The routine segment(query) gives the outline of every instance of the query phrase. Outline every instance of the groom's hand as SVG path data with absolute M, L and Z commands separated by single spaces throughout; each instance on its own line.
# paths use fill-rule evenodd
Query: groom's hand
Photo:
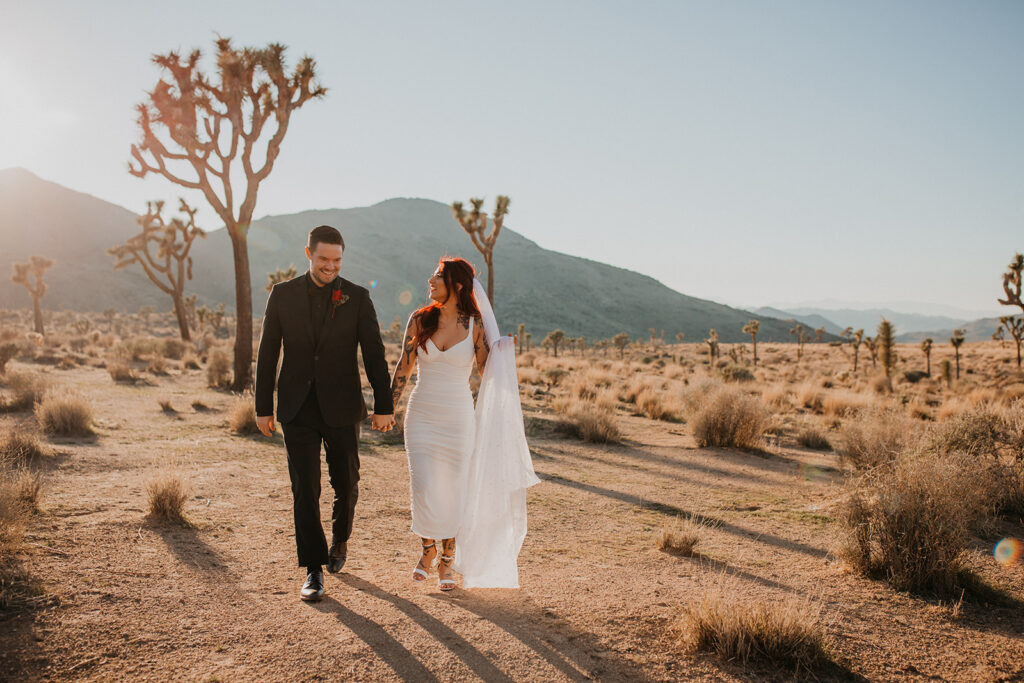
M 256 420 L 259 431 L 265 436 L 272 438 L 275 427 L 274 418 L 271 414 L 270 416 L 257 416 Z
M 387 415 L 380 415 L 374 414 L 372 417 L 372 429 L 384 432 L 391 431 L 395 425 L 395 418 L 393 414 Z

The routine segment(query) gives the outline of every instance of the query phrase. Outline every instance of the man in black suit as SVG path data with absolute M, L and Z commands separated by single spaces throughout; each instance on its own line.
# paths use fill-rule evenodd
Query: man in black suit
M 390 377 L 376 314 L 368 290 L 338 276 L 345 246 L 340 232 L 329 226 L 320 226 L 310 231 L 306 251 L 311 266 L 306 274 L 274 286 L 267 303 L 258 352 L 255 389 L 255 406 L 259 430 L 270 437 L 274 430 L 274 386 L 278 391 L 277 418 L 283 428 L 294 504 L 294 517 L 299 565 L 307 568 L 307 577 L 299 596 L 304 600 L 319 600 L 324 593 L 322 565 L 334 574 L 344 566 L 358 492 L 359 467 L 358 450 L 360 422 L 367 417 L 357 362 L 357 345 L 361 349 L 365 370 L 375 395 L 372 428 L 388 432 L 394 425 Z M 332 543 L 329 549 L 320 520 L 320 444 L 324 445 L 331 484 L 334 491 Z M 277 371 L 282 341 L 285 350 L 279 376 Z

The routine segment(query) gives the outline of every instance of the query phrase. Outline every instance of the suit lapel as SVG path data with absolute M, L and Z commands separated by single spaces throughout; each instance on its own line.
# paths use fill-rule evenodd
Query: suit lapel
M 302 325 L 308 338 L 310 346 L 314 346 L 315 342 L 311 319 L 311 310 L 309 298 L 307 280 L 309 276 L 308 271 L 300 282 L 300 287 L 297 288 L 296 300 L 296 310 L 302 321 Z
M 319 340 L 317 347 L 318 352 L 323 344 L 335 322 L 335 318 L 339 318 L 343 315 L 344 303 L 335 306 L 333 301 L 334 291 L 328 301 L 328 305 Z M 337 291 L 341 291 L 341 302 L 347 302 L 350 297 L 348 289 L 345 285 L 348 283 L 339 276 L 337 280 Z M 308 304 L 307 300 L 307 318 L 309 317 Z

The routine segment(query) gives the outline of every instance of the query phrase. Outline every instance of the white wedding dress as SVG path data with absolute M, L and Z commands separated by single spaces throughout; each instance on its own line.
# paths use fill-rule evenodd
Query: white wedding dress
M 474 279 L 474 297 L 480 311 L 489 352 L 475 406 L 468 380 L 474 363 L 472 320 L 467 338 L 442 352 L 431 340 L 426 343 L 427 353 L 417 353 L 418 376 L 407 406 L 404 425 L 412 495 L 412 531 L 423 538 L 456 538 L 454 569 L 462 575 L 463 587 L 518 588 L 518 555 L 526 535 L 526 488 L 538 483 L 525 436 L 515 357 L 515 344 L 511 336 L 500 337 L 491 305 L 480 282 Z
M 431 339 L 426 342 L 427 351 L 418 350 L 417 381 L 409 398 L 404 421 L 405 443 L 408 458 L 411 488 L 412 532 L 423 538 L 432 539 L 455 538 L 460 526 L 467 468 L 474 444 L 475 428 L 474 404 L 469 382 L 474 360 L 472 336 L 474 323 L 471 319 L 469 336 L 442 352 Z

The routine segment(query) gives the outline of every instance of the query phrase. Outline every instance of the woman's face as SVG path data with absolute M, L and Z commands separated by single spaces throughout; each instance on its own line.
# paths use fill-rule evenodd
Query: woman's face
M 428 294 L 430 299 L 444 304 L 448 297 L 448 290 L 442 274 L 442 268 L 439 266 L 428 280 L 429 291 Z

